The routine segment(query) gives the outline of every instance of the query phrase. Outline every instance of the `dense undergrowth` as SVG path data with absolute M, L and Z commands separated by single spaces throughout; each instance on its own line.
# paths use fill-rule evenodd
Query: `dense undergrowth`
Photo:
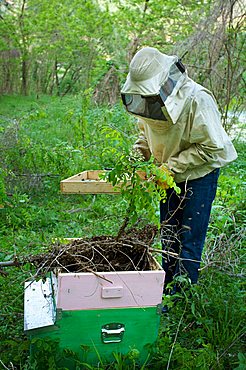
M 16 256 L 42 253 L 57 238 L 73 238 L 116 234 L 125 214 L 126 203 L 120 195 L 65 195 L 60 193 L 59 186 L 61 180 L 84 170 L 93 169 L 111 168 L 123 151 L 129 151 L 137 133 L 133 119 L 127 116 L 120 105 L 111 108 L 91 106 L 89 94 L 62 98 L 6 96 L 0 98 L 0 239 L 0 261 L 12 260 Z M 245 369 L 246 361 L 244 353 L 245 317 L 244 295 L 245 287 L 244 257 L 245 249 L 245 143 L 239 140 L 235 143 L 239 156 L 237 160 L 221 172 L 216 200 L 213 207 L 200 276 L 199 285 L 188 288 L 189 294 L 185 293 L 174 305 L 173 297 L 165 297 L 165 302 L 170 308 L 169 314 L 162 317 L 158 345 L 151 361 L 142 368 L 154 369 Z M 55 343 L 45 343 L 35 363 L 29 364 L 29 342 L 23 331 L 23 284 L 30 276 L 30 266 L 27 264 L 21 267 L 6 267 L 0 277 L 0 368 L 15 369 L 44 369 L 43 363 L 49 364 L 45 369 L 55 369 L 54 362 L 56 355 Z M 137 354 L 131 353 L 127 356 L 115 355 L 115 361 L 108 365 L 101 363 L 99 369 L 138 369 Z M 139 214 L 140 223 L 144 225 L 149 222 L 144 211 Z M 156 222 L 158 219 L 158 204 L 156 204 Z

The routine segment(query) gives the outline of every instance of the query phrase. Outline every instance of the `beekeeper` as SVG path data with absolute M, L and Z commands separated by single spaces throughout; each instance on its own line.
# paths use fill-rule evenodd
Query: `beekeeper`
M 163 248 L 170 252 L 178 254 L 179 258 L 173 257 L 172 253 L 163 259 L 163 267 L 166 273 L 165 286 L 172 281 L 174 276 L 181 274 L 187 274 L 192 283 L 196 283 L 211 210 L 212 203 L 215 197 L 219 173 L 219 169 L 237 158 L 236 152 L 231 141 L 222 126 L 220 115 L 214 98 L 211 92 L 188 77 L 186 69 L 177 56 L 169 56 L 162 53 L 155 48 L 145 47 L 136 53 L 130 64 L 128 76 L 121 92 L 123 102 L 127 111 L 137 117 L 140 134 L 134 148 L 141 153 L 147 162 L 152 155 L 158 165 L 165 164 L 181 190 L 181 194 L 177 195 L 172 189 L 168 189 L 166 202 L 160 202 L 160 219 L 162 227 L 162 242 Z

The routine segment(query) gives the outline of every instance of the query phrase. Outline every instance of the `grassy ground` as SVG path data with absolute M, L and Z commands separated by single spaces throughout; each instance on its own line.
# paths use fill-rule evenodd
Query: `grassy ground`
M 0 99 L 0 158 L 1 162 L 0 185 L 0 261 L 12 260 L 16 256 L 20 256 L 39 253 L 51 245 L 55 237 L 81 237 L 106 234 L 111 235 L 117 233 L 125 214 L 125 203 L 120 195 L 61 195 L 59 188 L 60 180 L 86 169 L 98 169 L 112 166 L 116 155 L 122 150 L 130 147 L 136 134 L 132 119 L 127 116 L 119 105 L 113 108 L 92 107 L 87 96 L 66 97 L 62 100 L 56 97 L 36 97 L 4 96 Z M 166 298 L 166 302 L 171 309 L 169 315 L 161 317 L 161 326 L 157 349 L 152 362 L 145 368 L 154 369 L 245 369 L 244 343 L 243 339 L 245 326 L 244 289 L 245 217 L 245 144 L 237 141 L 236 145 L 239 155 L 238 160 L 223 170 L 220 177 L 216 201 L 213 207 L 206 245 L 204 252 L 201 275 L 198 285 L 189 289 L 189 296 L 185 296 L 174 305 L 171 297 Z M 6 275 L 0 275 L 0 368 L 19 369 L 43 369 L 37 364 L 30 364 L 28 360 L 30 342 L 23 332 L 23 282 L 30 278 L 30 266 L 26 265 L 19 268 L 5 268 Z M 110 369 L 130 369 L 137 368 L 137 361 L 132 354 L 126 358 L 118 358 L 110 365 Z M 54 351 L 50 346 L 47 351 L 47 364 Z M 140 215 L 143 223 L 147 222 L 144 212 Z M 46 368 L 53 369 L 55 365 Z M 158 204 L 156 210 L 158 215 Z

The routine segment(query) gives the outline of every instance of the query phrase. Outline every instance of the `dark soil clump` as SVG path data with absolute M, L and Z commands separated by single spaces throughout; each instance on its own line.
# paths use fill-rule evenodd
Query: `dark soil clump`
M 147 225 L 141 229 L 132 229 L 122 234 L 120 238 L 109 236 L 96 236 L 91 238 L 77 239 L 72 240 L 65 244 L 58 243 L 54 244 L 48 252 L 38 255 L 30 257 L 28 261 L 33 264 L 37 271 L 37 275 L 44 275 L 50 271 L 57 269 L 61 272 L 69 273 L 88 272 L 126 271 L 130 271 L 134 270 L 141 271 L 151 270 L 152 257 L 148 249 L 153 242 L 157 232 L 157 228 L 151 225 Z

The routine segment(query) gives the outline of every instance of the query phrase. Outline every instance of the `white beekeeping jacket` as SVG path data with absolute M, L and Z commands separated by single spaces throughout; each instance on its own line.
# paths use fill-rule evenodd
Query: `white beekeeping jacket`
M 176 79 L 174 88 L 165 101 L 166 121 L 155 120 L 138 116 L 138 123 L 141 134 L 135 144 L 135 149 L 140 150 L 147 161 L 152 154 L 158 163 L 167 163 L 170 169 L 174 172 L 177 183 L 202 177 L 215 169 L 223 166 L 236 159 L 237 155 L 232 143 L 222 126 L 220 114 L 214 98 L 211 92 L 188 77 L 187 72 L 174 74 L 176 70 L 172 67 L 178 62 L 178 56 L 168 56 L 153 48 L 147 47 L 142 49 L 136 54 L 131 62 L 128 76 L 121 92 L 125 94 L 138 94 L 145 96 L 158 95 L 161 87 L 169 77 Z

